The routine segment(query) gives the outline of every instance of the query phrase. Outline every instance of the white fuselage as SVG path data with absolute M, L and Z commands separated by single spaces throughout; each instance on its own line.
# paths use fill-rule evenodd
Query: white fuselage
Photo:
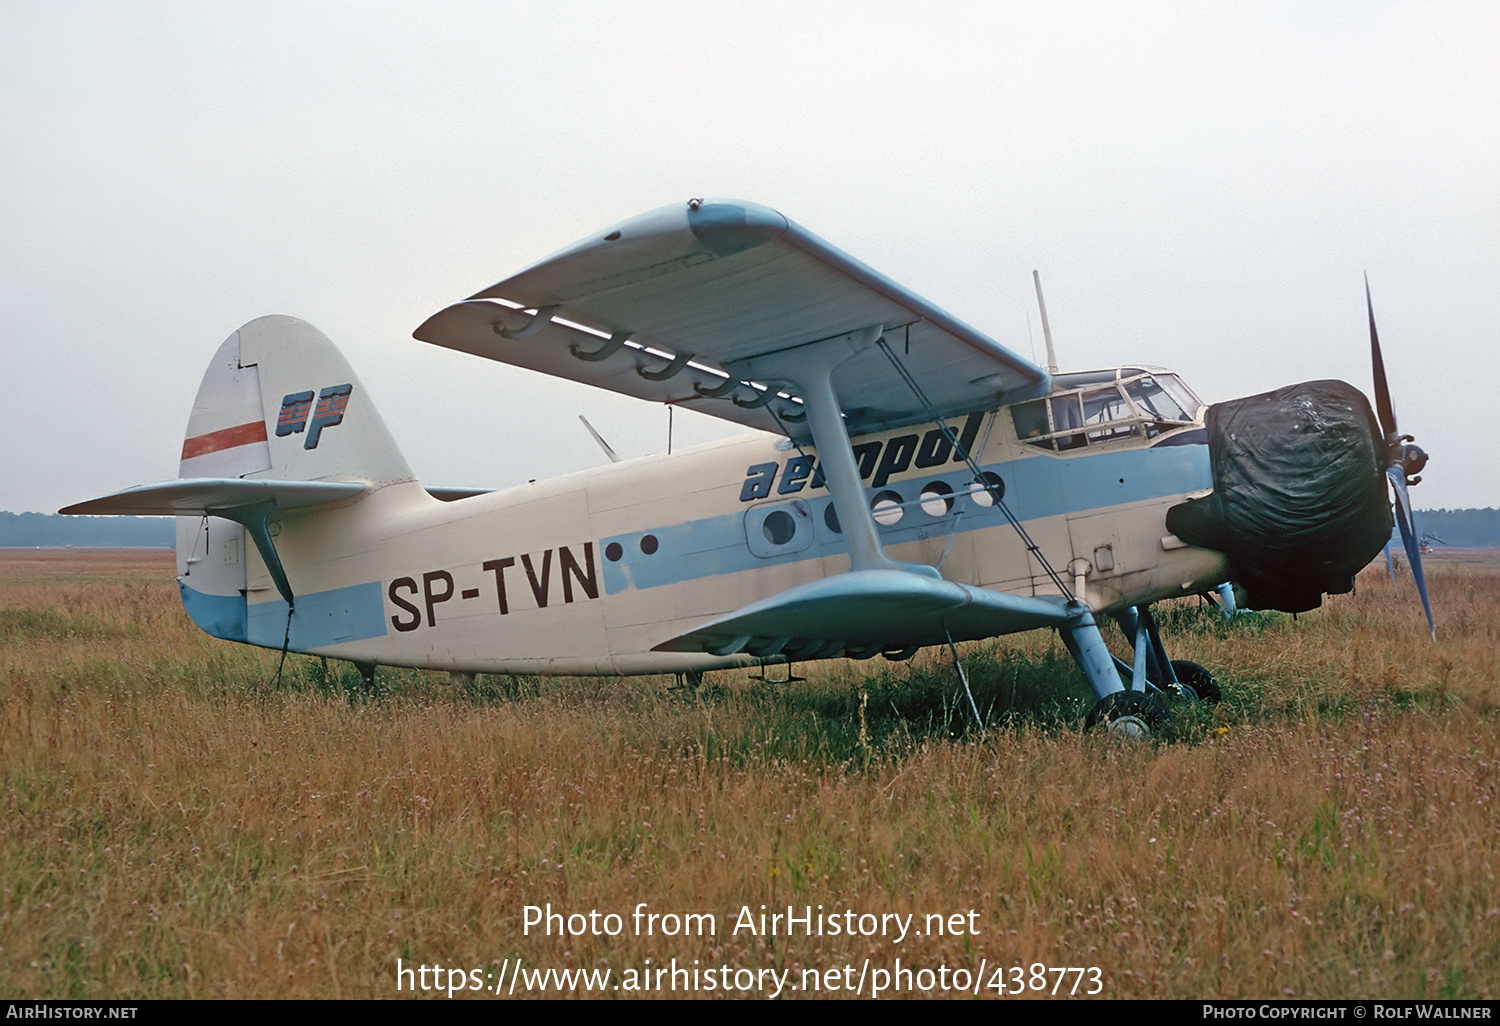
M 262 560 L 236 525 L 213 519 L 207 531 L 185 521 L 179 572 L 188 611 L 210 633 L 280 649 L 289 632 L 289 648 L 361 662 L 472 672 L 576 674 L 636 674 L 743 665 L 754 658 L 652 651 L 665 640 L 749 603 L 849 569 L 849 553 L 812 450 L 758 432 L 666 456 L 649 457 L 452 502 L 436 501 L 416 482 L 387 485 L 343 504 L 281 514 L 271 530 L 297 600 L 292 623 Z M 1178 543 L 1164 528 L 1166 508 L 1212 485 L 1206 445 L 1185 439 L 1191 428 L 1057 453 L 1021 443 L 1004 406 L 954 423 L 982 471 L 1003 480 L 1004 499 L 1055 572 L 1095 610 L 1105 612 L 1207 588 L 1229 577 L 1222 554 Z M 950 581 L 1021 595 L 1058 595 L 1058 587 L 950 445 L 919 425 L 856 438 L 853 444 L 884 547 L 893 558 L 935 566 Z M 245 594 L 237 614 L 228 585 Z

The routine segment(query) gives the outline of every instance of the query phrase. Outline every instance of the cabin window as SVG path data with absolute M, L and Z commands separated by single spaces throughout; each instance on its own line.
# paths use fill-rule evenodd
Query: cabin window
M 977 490 L 972 493 L 972 498 L 976 505 L 986 508 L 994 507 L 997 497 L 1003 498 L 1005 490 L 1005 483 L 1000 476 L 992 472 L 982 472 L 979 478 L 974 479 L 973 486 Z
M 795 534 L 796 524 L 790 513 L 784 510 L 775 510 L 766 516 L 762 524 L 762 530 L 767 540 L 773 545 L 779 546 L 787 544 Z
M 744 525 L 747 544 L 753 554 L 763 558 L 770 558 L 805 549 L 813 542 L 812 506 L 802 499 L 788 502 L 752 507 L 745 512 Z
M 879 493 L 872 499 L 871 506 L 874 519 L 883 526 L 893 526 L 901 520 L 904 512 L 901 504 L 902 499 L 899 493 L 887 490 Z
M 941 517 L 947 515 L 953 507 L 952 488 L 943 481 L 934 481 L 925 485 L 920 494 L 919 499 L 922 510 L 930 516 L 935 517 Z

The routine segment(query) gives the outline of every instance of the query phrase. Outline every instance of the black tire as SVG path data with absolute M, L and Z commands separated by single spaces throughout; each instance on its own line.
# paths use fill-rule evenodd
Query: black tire
M 1203 666 L 1194 662 L 1185 660 L 1172 660 L 1171 665 L 1178 682 L 1190 689 L 1197 700 L 1216 705 L 1221 699 L 1222 695 L 1220 687 L 1210 672 Z
M 1170 723 L 1172 717 L 1165 704 L 1158 697 L 1139 691 L 1127 690 L 1110 694 L 1098 702 L 1088 715 L 1085 722 L 1086 730 L 1102 725 L 1109 733 L 1127 740 L 1143 740 Z

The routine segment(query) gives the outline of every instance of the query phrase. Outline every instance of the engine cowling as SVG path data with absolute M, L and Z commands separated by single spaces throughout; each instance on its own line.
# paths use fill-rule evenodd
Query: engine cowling
M 1251 608 L 1299 612 L 1319 607 L 1323 594 L 1351 591 L 1354 577 L 1390 540 L 1393 524 L 1386 488 L 1383 435 L 1364 394 L 1342 380 L 1307 381 L 1210 407 L 1205 417 L 1214 487 L 1210 496 L 1177 504 L 1167 512 L 1166 527 L 1184 542 L 1224 552 Z

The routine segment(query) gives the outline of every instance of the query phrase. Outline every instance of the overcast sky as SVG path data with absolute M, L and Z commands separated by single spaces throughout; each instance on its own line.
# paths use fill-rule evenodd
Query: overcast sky
M 1500 5 L 1493 3 L 782 3 L 8 3 L 0 4 L 0 421 L 5 434 L 0 509 L 45 511 L 138 483 L 174 478 L 190 405 L 213 349 L 242 323 L 265 313 L 290 313 L 314 323 L 344 349 L 424 483 L 505 486 L 603 462 L 576 418 L 584 412 L 623 456 L 665 448 L 666 410 L 425 345 L 409 335 L 429 314 L 614 221 L 693 196 L 733 196 L 767 204 L 1026 356 L 1041 350 L 1030 271 L 1040 269 L 1063 369 L 1146 362 L 1175 368 L 1210 402 L 1323 376 L 1371 388 L 1361 275 L 1368 270 L 1399 423 L 1433 454 L 1417 507 L 1500 506 L 1500 231 Z M 702 416 L 677 415 L 677 446 L 734 430 Z

